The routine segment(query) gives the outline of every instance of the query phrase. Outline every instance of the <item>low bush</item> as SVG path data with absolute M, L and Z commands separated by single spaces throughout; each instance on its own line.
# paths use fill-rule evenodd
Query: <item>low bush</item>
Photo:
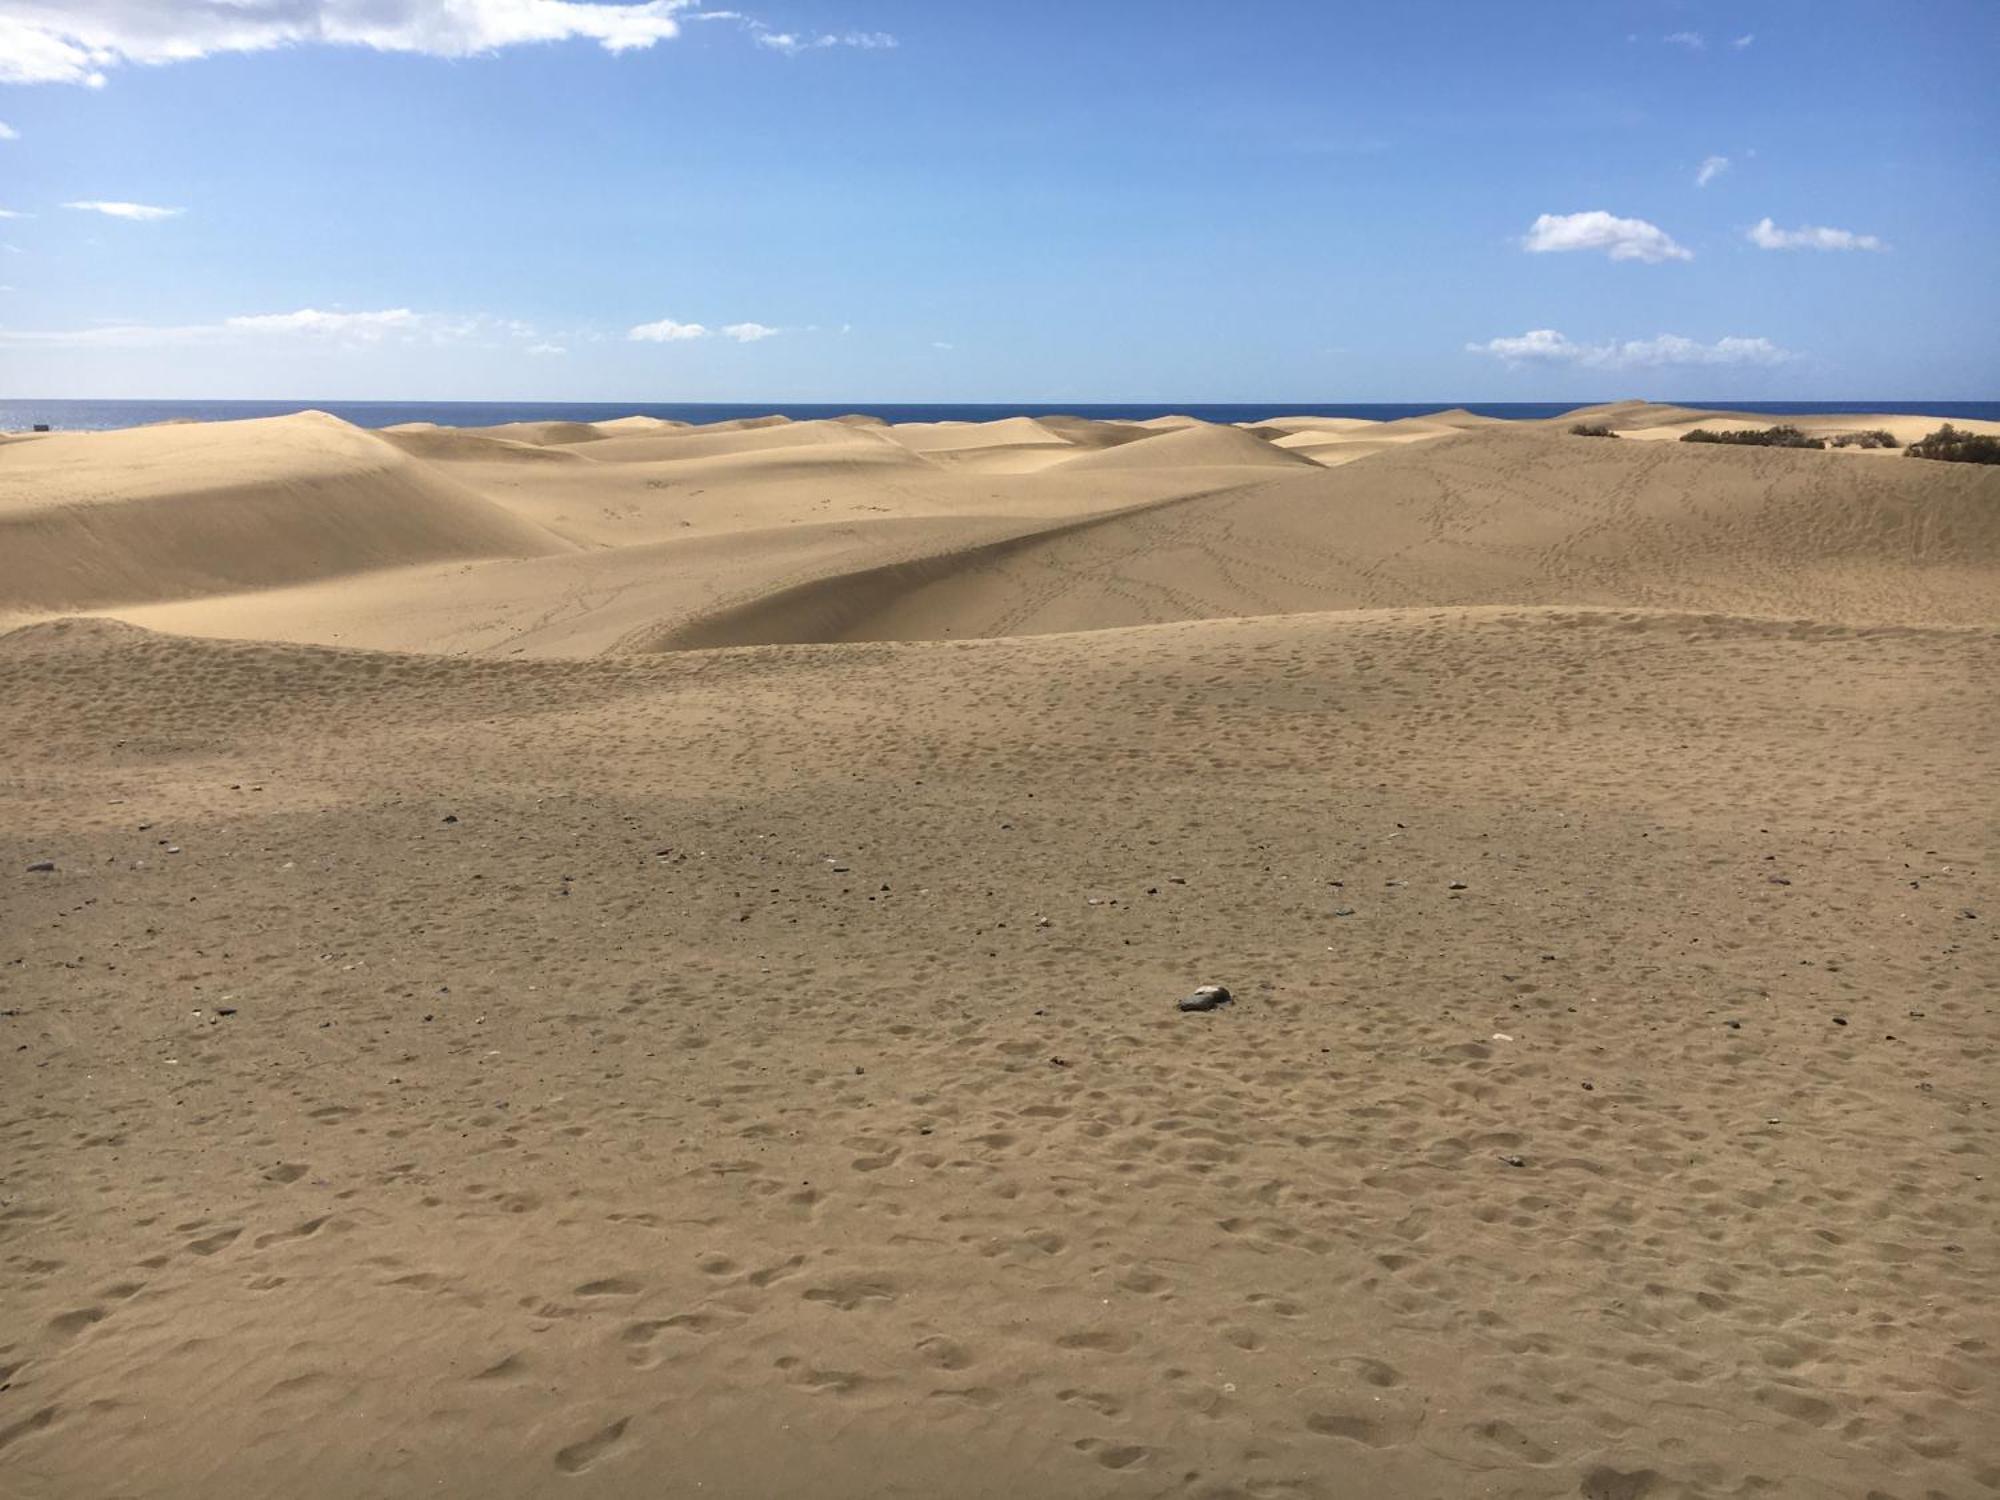
M 1808 449 L 1823 449 L 1826 445 L 1823 439 L 1809 436 L 1791 425 L 1779 425 L 1764 429 L 1750 429 L 1726 431 L 1692 430 L 1682 435 L 1682 442 Z
M 1853 447 L 1867 450 L 1893 448 L 1901 446 L 1890 432 L 1880 429 L 1842 433 L 1831 440 L 1831 446 L 1837 449 Z
M 1572 435 L 1591 437 L 1600 437 L 1617 438 L 1619 434 L 1604 424 L 1579 423 L 1572 426 L 1569 430 Z
M 2000 463 L 2000 438 L 1959 431 L 1949 423 L 1919 441 L 1908 446 L 1904 455 L 1943 461 L 1988 464 Z

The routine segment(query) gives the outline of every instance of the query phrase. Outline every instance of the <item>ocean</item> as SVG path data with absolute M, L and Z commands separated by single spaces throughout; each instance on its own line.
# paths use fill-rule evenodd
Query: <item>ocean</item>
M 1554 417 L 1591 403 L 1543 402 L 1326 403 L 1283 400 L 1251 404 L 1068 403 L 1056 402 L 988 403 L 751 403 L 391 402 L 330 400 L 224 401 L 0 399 L 0 431 L 23 431 L 44 424 L 53 430 L 103 430 L 171 421 L 218 421 L 281 415 L 308 409 L 323 410 L 364 428 L 422 421 L 463 428 L 519 421 L 596 421 L 637 414 L 698 424 L 777 413 L 800 421 L 863 412 L 891 422 L 984 421 L 1023 415 L 1065 414 L 1098 419 L 1141 419 L 1179 413 L 1218 423 L 1249 422 L 1276 415 L 1309 415 L 1391 420 L 1460 407 L 1482 415 L 1521 421 Z M 1940 418 L 2000 421 L 2000 401 L 1828 400 L 1800 402 L 1679 400 L 1673 404 L 1783 416 L 1840 412 L 1934 415 Z

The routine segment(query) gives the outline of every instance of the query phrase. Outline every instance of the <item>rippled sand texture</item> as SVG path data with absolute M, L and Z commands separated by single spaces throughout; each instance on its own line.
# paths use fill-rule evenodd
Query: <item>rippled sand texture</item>
M 2000 740 L 2000 474 L 1870 454 L 1726 449 L 1644 441 L 1659 410 L 1625 407 L 1623 442 L 1469 420 L 1227 429 L 1043 421 L 911 430 L 852 423 L 366 434 L 323 417 L 0 443 L 0 1024 L 0 1491 L 10 1496 L 1438 1497 L 1979 1496 L 1996 1491 L 1993 748 Z M 1199 982 L 1227 983 L 1235 1004 L 1192 1016 L 1174 1003 Z

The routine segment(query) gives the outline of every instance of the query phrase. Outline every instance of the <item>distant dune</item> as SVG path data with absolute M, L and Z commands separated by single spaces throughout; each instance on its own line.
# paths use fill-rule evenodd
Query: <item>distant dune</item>
M 319 413 L 233 423 L 174 425 L 76 436 L 56 435 L 0 449 L 0 613 L 40 612 L 218 594 L 430 560 L 536 556 L 565 550 L 565 543 L 396 447 L 414 440 L 380 438 Z
M 1237 429 L 1177 417 L 1136 424 L 1025 416 L 987 423 L 743 420 L 696 428 L 644 418 L 454 430 L 418 425 L 367 434 L 324 415 L 21 440 L 0 450 L 0 621 L 91 607 L 172 629 L 430 649 L 608 650 L 843 640 L 965 638 L 1322 610 L 1511 604 L 1660 608 L 1879 623 L 1963 623 L 1987 619 L 1996 582 L 1995 475 L 1979 467 L 1872 461 L 1880 454 L 1707 448 L 1651 439 L 1760 419 L 1622 402 L 1542 423 L 1507 424 L 1455 410 L 1389 422 L 1279 416 Z M 1582 419 L 1612 425 L 1627 441 L 1577 440 L 1566 429 Z M 1801 418 L 1828 433 L 1890 418 Z M 804 549 L 773 543 L 791 528 L 827 539 Z
M 1286 451 L 1242 429 L 1201 423 L 1168 426 L 1138 441 L 1078 454 L 1063 465 L 1069 472 L 1114 471 L 1135 468 L 1279 468 L 1310 465 L 1310 460 Z

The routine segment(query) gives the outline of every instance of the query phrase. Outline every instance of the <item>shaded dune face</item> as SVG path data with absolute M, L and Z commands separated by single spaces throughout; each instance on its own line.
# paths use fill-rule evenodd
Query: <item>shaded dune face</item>
M 0 450 L 0 611 L 28 612 L 214 596 L 433 560 L 542 555 L 566 550 L 567 544 L 384 439 L 317 413 L 239 423 L 178 425 L 122 432 L 52 437 Z M 450 441 L 426 434 L 418 442 Z
M 1587 604 L 1881 623 L 1971 623 L 1991 619 L 2000 570 L 2000 484 L 1981 470 L 1813 464 L 1814 456 L 1763 450 L 1752 463 L 1714 461 L 1708 449 L 1638 444 L 1586 452 L 1565 437 L 1502 432 L 1458 436 L 1340 469 L 1171 499 L 927 558 L 813 580 L 663 633 L 653 646 L 992 637 L 1231 617 L 1430 605 Z M 1134 456 L 1179 434 L 1109 451 Z

